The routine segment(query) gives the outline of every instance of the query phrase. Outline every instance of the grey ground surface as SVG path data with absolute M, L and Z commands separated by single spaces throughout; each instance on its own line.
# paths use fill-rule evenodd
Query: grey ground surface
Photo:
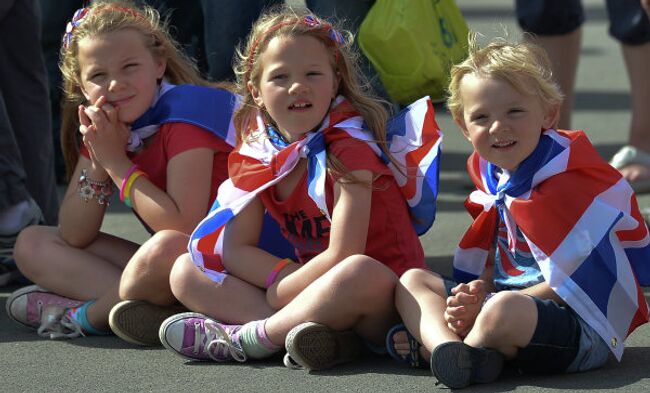
M 93 337 L 68 341 L 52 341 L 41 339 L 33 332 L 14 324 L 0 311 L 0 392 L 76 392 L 87 391 L 118 392 L 213 391 L 228 392 L 291 391 L 295 392 L 366 391 L 386 392 L 417 391 L 438 391 L 446 388 L 436 386 L 428 371 L 403 368 L 387 358 L 369 358 L 327 372 L 311 373 L 286 369 L 279 358 L 262 362 L 232 365 L 199 364 L 189 363 L 162 349 L 140 349 L 114 337 Z M 630 118 L 628 82 L 618 45 L 607 34 L 607 18 L 603 0 L 586 1 L 587 19 L 577 85 L 577 100 L 574 118 L 575 127 L 585 129 L 602 155 L 608 158 L 625 142 Z M 466 391 L 503 392 L 548 392 L 564 390 L 610 392 L 650 392 L 650 324 L 637 329 L 627 342 L 628 347 L 620 364 L 612 360 L 601 370 L 581 374 L 544 377 L 520 376 L 508 371 L 498 382 L 489 385 L 469 387 Z M 451 257 L 456 243 L 470 221 L 461 204 L 469 189 L 464 163 L 470 148 L 450 119 L 444 107 L 437 106 L 437 119 L 445 135 L 438 217 L 432 229 L 422 239 L 428 262 L 436 271 L 449 272 Z M 511 0 L 493 0 L 483 1 L 459 0 L 459 4 L 471 28 L 488 36 L 502 36 L 505 28 L 515 36 L 519 31 L 514 23 Z M 104 223 L 104 230 L 140 242 L 148 237 L 139 224 L 119 203 L 114 203 Z M 0 288 L 0 303 L 4 304 L 6 296 L 17 287 Z M 650 206 L 650 195 L 639 197 L 641 206 Z M 650 298 L 650 291 L 646 290 L 646 298 Z

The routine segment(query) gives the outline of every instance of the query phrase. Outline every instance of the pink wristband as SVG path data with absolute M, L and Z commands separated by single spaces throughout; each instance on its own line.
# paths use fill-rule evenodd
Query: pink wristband
M 124 202 L 125 198 L 124 191 L 125 191 L 125 187 L 127 183 L 130 176 L 138 169 L 138 165 L 134 164 L 133 166 L 129 168 L 129 169 L 123 178 L 120 188 L 120 202 Z
M 290 258 L 286 258 L 281 260 L 276 264 L 267 277 L 265 283 L 265 288 L 268 288 L 267 289 L 273 284 L 279 273 L 285 266 L 294 262 Z

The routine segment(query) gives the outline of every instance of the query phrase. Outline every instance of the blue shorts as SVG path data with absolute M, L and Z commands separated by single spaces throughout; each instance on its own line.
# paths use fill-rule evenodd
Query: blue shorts
M 570 308 L 561 306 L 552 300 L 547 300 L 531 297 L 535 301 L 538 312 L 538 320 L 536 328 L 530 343 L 524 348 L 520 349 L 517 356 L 512 362 L 521 372 L 540 374 L 569 373 L 586 371 L 600 367 L 608 360 L 610 352 L 609 348 L 596 331 Z M 451 295 L 451 289 L 456 286 L 457 282 L 443 277 L 444 284 L 448 295 Z
M 610 350 L 600 336 L 570 308 L 561 306 L 552 300 L 543 300 L 532 296 L 536 304 L 538 312 L 538 322 L 533 336 L 529 344 L 524 348 L 520 349 L 513 363 L 521 372 L 539 374 L 566 373 L 584 371 L 600 367 L 608 360 Z
M 580 0 L 516 0 L 516 13 L 519 24 L 524 31 L 539 35 L 561 35 L 574 31 L 584 23 L 585 17 L 584 9 Z M 650 22 L 644 10 L 641 6 L 639 0 L 606 0 L 607 11 L 610 22 L 609 34 L 622 43 L 630 45 L 639 45 L 650 41 Z

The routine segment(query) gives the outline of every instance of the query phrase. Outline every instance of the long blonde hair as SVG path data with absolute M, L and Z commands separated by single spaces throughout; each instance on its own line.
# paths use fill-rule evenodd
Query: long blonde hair
M 469 54 L 467 59 L 452 67 L 447 105 L 454 119 L 458 120 L 462 118 L 464 109 L 460 91 L 461 82 L 464 76 L 470 74 L 481 77 L 487 77 L 496 78 L 507 82 L 520 93 L 537 96 L 545 109 L 562 103 L 563 97 L 557 84 L 554 80 L 549 59 L 544 49 L 528 41 L 524 41 L 517 43 L 510 43 L 503 39 L 497 39 L 482 48 L 477 44 L 477 34 L 473 32 L 469 34 L 468 45 Z
M 249 81 L 258 88 L 262 72 L 261 55 L 274 37 L 288 37 L 309 36 L 315 38 L 324 45 L 329 54 L 334 73 L 340 78 L 339 88 L 337 93 L 345 97 L 360 114 L 380 147 L 385 154 L 392 159 L 386 145 L 386 125 L 388 118 L 388 113 L 381 100 L 369 94 L 363 76 L 358 67 L 358 54 L 351 47 L 353 35 L 349 32 L 338 29 L 314 15 L 307 10 L 295 10 L 287 6 L 280 5 L 267 10 L 254 24 L 246 42 L 238 48 L 234 69 L 237 80 L 237 92 L 242 96 L 242 103 L 234 116 L 234 124 L 238 131 L 238 137 L 240 141 L 245 137 L 259 108 L 254 101 L 248 87 Z M 346 170 L 336 159 L 328 156 L 330 169 L 345 175 Z M 341 31 L 342 42 L 336 42 L 331 36 Z
M 68 177 L 70 176 L 78 160 L 78 146 L 77 131 L 79 126 L 77 112 L 78 106 L 86 101 L 81 89 L 80 68 L 78 57 L 78 42 L 87 37 L 94 37 L 125 29 L 132 29 L 142 34 L 145 44 L 156 59 L 166 58 L 165 78 L 172 84 L 185 83 L 199 85 L 211 85 L 201 77 L 193 61 L 183 54 L 175 40 L 170 36 L 165 21 L 161 20 L 159 13 L 153 8 L 146 6 L 139 8 L 129 1 L 115 1 L 103 0 L 94 2 L 85 10 L 86 14 L 72 31 L 64 37 L 64 44 L 61 48 L 59 66 L 63 76 L 63 84 L 65 99 L 62 109 L 61 144 L 66 164 Z

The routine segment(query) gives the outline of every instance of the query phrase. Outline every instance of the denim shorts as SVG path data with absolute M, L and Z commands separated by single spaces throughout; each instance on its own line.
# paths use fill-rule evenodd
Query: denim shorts
M 581 0 L 516 0 L 516 13 L 519 24 L 524 31 L 539 35 L 560 35 L 572 32 L 582 25 L 585 19 L 585 13 Z M 641 6 L 639 0 L 606 0 L 607 11 L 610 23 L 609 30 L 610 35 L 624 44 L 633 45 L 639 45 L 650 41 L 650 22 L 644 10 Z
M 533 336 L 530 342 L 526 347 L 519 350 L 517 357 L 513 360 L 513 364 L 522 372 L 540 374 L 566 373 L 590 370 L 602 366 L 608 359 L 610 350 L 600 336 L 570 308 L 561 306 L 552 300 L 543 300 L 532 296 L 536 304 L 538 312 L 538 322 Z

